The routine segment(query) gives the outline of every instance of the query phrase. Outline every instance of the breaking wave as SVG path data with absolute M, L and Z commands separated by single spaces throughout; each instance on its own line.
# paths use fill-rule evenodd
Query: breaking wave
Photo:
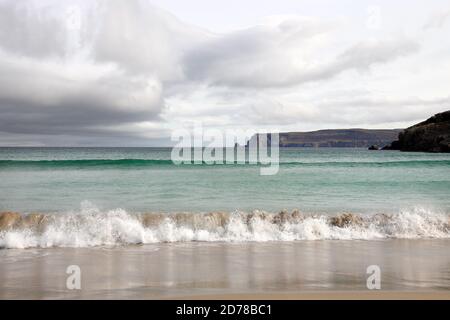
M 240 242 L 253 241 L 258 242 L 275 241 L 320 240 L 366 240 L 396 238 L 418 239 L 425 238 L 450 238 L 450 214 L 432 212 L 422 208 L 401 211 L 394 214 L 383 214 L 363 215 L 347 213 L 332 216 L 303 213 L 299 211 L 272 213 L 261 211 L 246 212 L 180 213 L 167 214 L 149 213 L 129 213 L 122 209 L 103 212 L 88 203 L 83 203 L 81 211 L 55 214 L 23 214 L 8 212 L 0 213 L 0 248 L 69 247 L 113 246 L 119 245 L 198 241 L 213 242 Z

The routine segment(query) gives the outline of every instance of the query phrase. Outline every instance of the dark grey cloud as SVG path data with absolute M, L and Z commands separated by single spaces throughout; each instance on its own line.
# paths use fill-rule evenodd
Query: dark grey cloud
M 20 64 L 15 61 L 0 61 L 0 124 L 3 131 L 31 133 L 29 132 L 44 133 L 55 132 L 67 133 L 84 130 L 88 127 L 111 125 L 144 121 L 156 118 L 163 104 L 161 84 L 155 79 L 136 76 L 125 76 L 120 72 L 106 69 L 97 71 L 91 75 L 87 75 L 75 68 L 66 68 L 62 65 L 50 63 L 43 67 L 34 61 L 19 60 Z
M 121 127 L 141 122 L 158 120 L 160 110 L 164 107 L 163 86 L 160 74 L 156 71 L 140 72 L 130 72 L 129 65 L 123 65 L 118 61 L 103 60 L 95 53 L 100 52 L 98 48 L 105 37 L 114 38 L 114 29 L 103 30 L 94 26 L 92 18 L 86 12 L 80 18 L 85 20 L 84 29 L 72 30 L 64 19 L 66 8 L 62 7 L 38 9 L 20 2 L 11 1 L 0 4 L 0 129 L 3 133 L 1 138 L 5 141 L 8 134 L 18 134 L 90 136 L 95 139 L 97 135 L 109 134 L 114 136 L 114 126 Z M 105 10 L 120 12 L 121 8 L 112 2 L 102 3 L 95 9 L 100 20 L 106 15 Z M 117 130 L 115 135 L 127 136 L 127 131 Z M 119 42 L 112 46 L 123 47 Z M 132 48 L 125 49 L 133 53 Z M 61 18 L 56 18 L 58 11 Z M 97 25 L 105 26 L 98 21 Z M 141 22 L 146 19 L 143 15 Z M 108 35 L 106 30 L 113 34 Z

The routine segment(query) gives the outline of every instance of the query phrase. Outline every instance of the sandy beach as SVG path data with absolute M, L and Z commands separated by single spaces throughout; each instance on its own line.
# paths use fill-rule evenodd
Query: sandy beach
M 397 240 L 375 241 L 312 241 L 253 243 L 168 243 L 139 246 L 80 248 L 17 249 L 0 249 L 0 299 L 248 299 L 450 299 L 450 265 L 449 240 Z M 366 268 L 370 265 L 378 265 L 381 270 L 381 290 L 368 290 L 366 286 Z M 81 290 L 69 290 L 66 286 L 67 277 L 66 270 L 69 265 L 78 265 L 81 271 Z
M 288 294 L 278 293 L 280 294 L 240 294 L 218 295 L 199 295 L 179 297 L 172 297 L 169 299 L 180 300 L 261 300 L 450 300 L 450 292 L 422 292 L 400 291 L 356 291 L 352 292 L 346 291 L 322 291 L 320 292 L 294 293 Z

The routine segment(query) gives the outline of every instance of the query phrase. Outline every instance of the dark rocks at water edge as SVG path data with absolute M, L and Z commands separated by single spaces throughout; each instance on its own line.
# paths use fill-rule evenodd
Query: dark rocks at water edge
M 390 145 L 382 149 L 385 150 L 415 151 L 428 152 L 450 152 L 450 110 L 437 114 L 427 120 L 410 127 L 399 133 L 398 140 L 395 141 Z

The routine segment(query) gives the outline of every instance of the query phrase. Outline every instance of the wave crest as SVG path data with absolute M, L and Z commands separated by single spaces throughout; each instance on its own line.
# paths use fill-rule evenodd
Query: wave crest
M 117 209 L 105 212 L 85 203 L 79 212 L 74 212 L 55 214 L 23 214 L 8 212 L 0 213 L 0 247 L 4 248 L 113 246 L 118 245 L 158 243 L 162 242 L 213 241 L 255 241 L 259 242 L 270 241 L 321 240 L 365 240 L 395 238 L 419 239 L 424 238 L 450 238 L 450 220 L 448 214 L 438 213 L 421 208 L 406 210 L 393 214 L 385 214 L 363 215 L 347 213 L 332 216 L 303 213 L 299 211 L 272 213 L 257 210 L 249 213 L 244 212 L 178 213 L 169 214 L 147 213 L 129 213 L 122 209 Z
M 174 166 L 173 160 L 167 159 L 78 159 L 64 160 L 0 160 L 0 169 L 3 168 L 59 168 L 63 169 L 80 168 L 96 168 L 100 167 L 111 168 L 133 168 L 159 166 Z M 335 167 L 401 167 L 406 166 L 410 167 L 431 166 L 450 166 L 450 160 L 445 159 L 437 160 L 431 160 L 426 160 L 377 161 L 311 161 L 307 162 L 297 161 L 280 161 L 278 165 L 283 166 L 324 167 L 332 166 Z M 247 162 L 243 164 L 236 162 L 226 164 L 227 167 L 234 166 L 253 166 L 261 164 L 251 164 Z M 187 163 L 182 164 L 185 166 L 211 166 L 212 164 L 207 164 L 203 162 L 201 164 Z M 223 166 L 225 164 L 213 164 Z

